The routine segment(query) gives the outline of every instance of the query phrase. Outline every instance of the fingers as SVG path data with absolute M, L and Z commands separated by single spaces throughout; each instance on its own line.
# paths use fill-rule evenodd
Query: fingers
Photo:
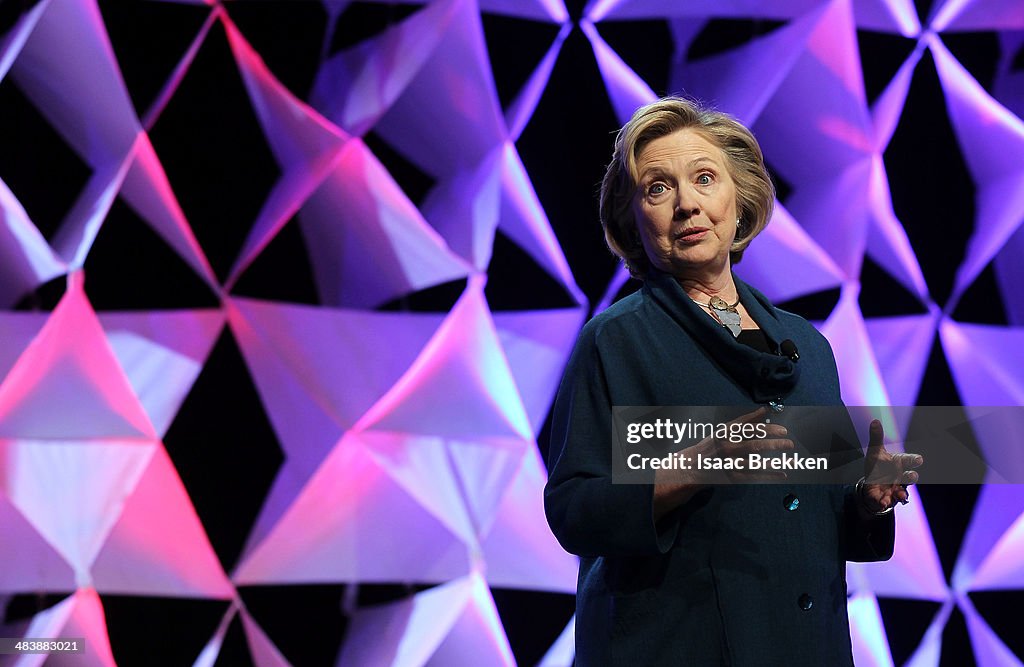
M 868 445 L 869 449 L 874 448 L 879 448 L 883 447 L 884 434 L 884 430 L 880 421 L 876 419 L 870 423 L 869 430 L 869 441 Z
M 920 467 L 924 461 L 922 456 L 918 454 L 908 453 L 893 454 L 893 463 L 901 470 L 909 470 Z
M 900 483 L 888 484 L 864 484 L 864 494 L 884 510 L 895 503 L 907 504 L 910 500 L 908 485 L 915 483 L 919 477 L 916 472 L 911 471 L 903 474 Z

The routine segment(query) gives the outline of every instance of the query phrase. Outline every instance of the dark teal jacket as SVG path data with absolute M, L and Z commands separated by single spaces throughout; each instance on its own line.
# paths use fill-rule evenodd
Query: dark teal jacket
M 806 320 L 773 307 L 765 297 L 737 279 L 741 301 L 766 334 L 776 354 L 765 354 L 739 343 L 698 308 L 669 276 L 654 272 L 641 289 L 592 319 L 582 330 L 560 386 L 553 413 L 550 477 L 545 492 L 545 507 L 550 528 L 566 550 L 580 556 L 576 628 L 577 665 L 789 666 L 840 667 L 852 664 L 845 576 L 846 560 L 884 560 L 891 556 L 894 539 L 893 517 L 865 518 L 858 513 L 851 486 L 734 485 L 708 488 L 655 524 L 652 519 L 652 486 L 611 484 L 611 406 L 755 406 L 780 397 L 787 405 L 841 405 L 837 368 L 828 342 Z M 801 357 L 795 364 L 777 353 L 779 342 L 793 340 Z M 791 493 L 800 499 L 797 510 L 787 498 Z

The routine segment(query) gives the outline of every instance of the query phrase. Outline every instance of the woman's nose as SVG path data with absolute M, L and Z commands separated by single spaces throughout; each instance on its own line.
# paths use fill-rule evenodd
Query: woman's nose
M 677 199 L 673 215 L 674 219 L 686 219 L 694 216 L 700 214 L 700 207 L 692 196 L 686 196 L 681 194 Z

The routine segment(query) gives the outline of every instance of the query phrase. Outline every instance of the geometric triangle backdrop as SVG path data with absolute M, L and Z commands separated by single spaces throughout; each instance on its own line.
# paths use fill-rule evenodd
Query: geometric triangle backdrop
M 784 0 L 668 3 L 654 0 L 436 0 L 398 4 L 341 0 L 179 1 L 37 0 L 2 4 L 0 23 L 0 420 L 0 636 L 85 638 L 85 664 L 147 664 L 163 648 L 194 664 L 570 665 L 577 563 L 551 537 L 543 513 L 548 411 L 576 335 L 587 318 L 636 286 L 603 246 L 595 196 L 616 128 L 640 105 L 668 92 L 695 95 L 738 117 L 757 134 L 778 189 L 774 218 L 736 270 L 776 302 L 815 321 L 834 346 L 847 404 L 1024 405 L 1024 10 L 1017 0 Z M 1024 647 L 1014 613 L 1024 599 L 1024 490 L 1013 485 L 951 490 L 924 485 L 901 512 L 895 557 L 888 563 L 850 565 L 850 608 L 857 665 L 1021 665 Z M 979 447 L 992 452 L 1007 443 L 979 432 Z

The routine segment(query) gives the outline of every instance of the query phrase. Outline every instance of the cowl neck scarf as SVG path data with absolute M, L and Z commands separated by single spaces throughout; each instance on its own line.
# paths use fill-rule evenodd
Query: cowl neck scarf
M 800 367 L 780 352 L 779 345 L 787 336 L 774 308 L 769 301 L 733 275 L 741 302 L 766 335 L 771 353 L 764 353 L 737 341 L 727 329 L 713 320 L 684 291 L 671 275 L 653 268 L 645 281 L 644 287 L 677 324 L 684 329 L 729 376 L 749 393 L 755 402 L 764 403 L 785 398 L 795 387 L 799 379 Z

